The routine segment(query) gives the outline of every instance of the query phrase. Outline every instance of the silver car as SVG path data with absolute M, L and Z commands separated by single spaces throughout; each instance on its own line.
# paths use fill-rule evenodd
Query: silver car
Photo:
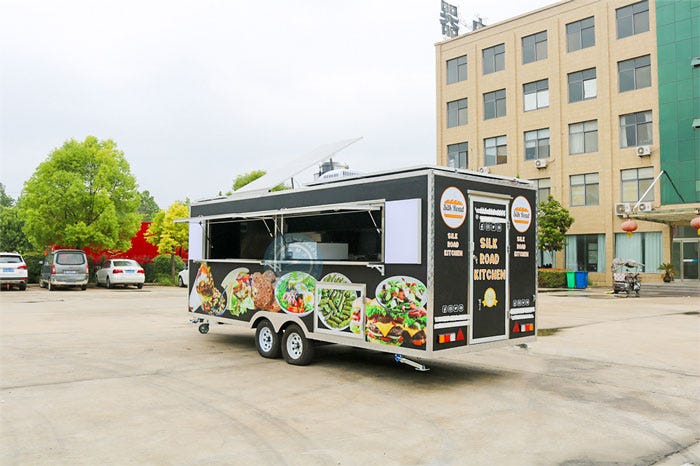
M 49 253 L 42 262 L 40 281 L 40 287 L 47 287 L 50 292 L 57 287 L 79 287 L 83 290 L 86 290 L 89 276 L 89 270 L 88 261 L 86 255 L 82 250 L 72 249 L 59 249 Z
M 20 254 L 7 252 L 0 252 L 0 287 L 9 289 L 13 286 L 17 286 L 22 291 L 26 290 L 27 285 L 28 271 L 26 263 Z
M 112 259 L 104 262 L 102 266 L 96 271 L 96 280 L 98 286 L 105 285 L 108 289 L 116 285 L 135 285 L 139 290 L 143 287 L 145 280 L 145 272 L 138 262 L 130 259 Z

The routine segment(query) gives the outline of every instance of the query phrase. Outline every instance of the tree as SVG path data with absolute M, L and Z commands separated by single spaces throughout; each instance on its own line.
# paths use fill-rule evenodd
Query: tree
M 233 191 L 236 191 L 242 187 L 252 182 L 266 174 L 266 171 L 262 170 L 255 170 L 250 172 L 236 176 L 233 183 L 232 187 Z M 291 189 L 291 186 L 285 184 L 281 184 L 271 189 L 271 191 L 279 191 L 284 190 Z M 230 191 L 225 194 L 230 195 L 233 193 Z
M 152 244 L 158 247 L 158 254 L 170 254 L 171 258 L 171 280 L 175 278 L 175 254 L 180 250 L 188 248 L 188 235 L 189 231 L 187 223 L 174 223 L 174 220 L 188 217 L 189 213 L 187 205 L 181 202 L 177 201 L 166 210 L 160 210 L 155 216 L 145 235 L 147 241 Z
M 5 189 L 5 185 L 2 183 L 0 183 L 0 207 L 12 207 L 14 204 L 14 200 L 11 196 L 7 195 Z
M 567 209 L 562 206 L 551 194 L 547 200 L 541 201 L 538 206 L 537 218 L 538 222 L 538 230 L 537 234 L 538 240 L 538 248 L 543 251 L 559 251 L 563 249 L 565 244 L 565 235 L 574 220 L 570 215 Z
M 24 223 L 20 218 L 18 213 L 19 209 L 15 204 L 14 199 L 6 194 L 4 185 L 0 182 L 0 251 L 16 251 L 22 253 L 27 252 L 32 248 L 22 230 Z
M 138 211 L 140 201 L 136 183 L 122 151 L 118 150 L 115 142 L 109 139 L 101 141 L 89 135 L 84 141 L 69 140 L 53 152 L 39 165 L 30 179 L 26 181 L 19 203 L 21 217 L 25 222 L 24 231 L 33 245 L 39 248 L 55 245 L 80 248 L 88 246 L 98 249 L 129 249 L 131 239 L 139 228 L 140 218 Z
M 160 209 L 155 200 L 148 190 L 145 190 L 140 193 L 141 203 L 138 211 L 142 216 L 142 221 L 151 222 Z

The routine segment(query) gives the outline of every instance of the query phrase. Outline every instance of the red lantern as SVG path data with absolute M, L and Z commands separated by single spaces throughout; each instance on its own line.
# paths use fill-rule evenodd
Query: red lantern
M 636 221 L 632 220 L 626 220 L 628 221 L 623 222 L 621 226 L 622 230 L 626 232 L 628 237 L 631 237 L 633 232 L 637 230 L 638 229 L 638 225 Z
M 693 228 L 697 230 L 697 234 L 700 236 L 700 216 L 698 216 L 691 220 L 690 225 Z

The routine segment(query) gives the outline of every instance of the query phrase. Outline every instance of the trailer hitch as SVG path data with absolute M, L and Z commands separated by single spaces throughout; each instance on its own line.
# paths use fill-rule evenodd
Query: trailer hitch
M 418 371 L 429 371 L 430 369 L 424 365 L 417 362 L 409 359 L 400 354 L 395 354 L 394 357 L 395 362 L 400 363 L 406 364 L 413 367 Z

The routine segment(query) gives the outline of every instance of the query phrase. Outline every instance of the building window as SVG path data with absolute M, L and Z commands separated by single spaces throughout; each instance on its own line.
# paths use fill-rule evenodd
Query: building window
M 571 206 L 590 206 L 599 204 L 599 177 L 598 173 L 588 173 L 590 174 L 572 175 L 570 176 Z
M 569 102 L 571 103 L 594 98 L 597 96 L 597 88 L 596 69 L 593 68 L 588 69 L 568 74 L 568 84 Z
M 636 233 L 630 237 L 625 233 L 615 233 L 615 257 L 619 257 L 638 261 L 644 265 L 643 271 L 649 273 L 658 273 L 658 267 L 662 261 L 662 236 L 661 232 L 644 232 L 640 233 Z
M 540 60 L 547 59 L 547 31 L 543 31 L 538 33 L 531 35 L 522 38 L 522 63 L 525 64 Z
M 505 135 L 496 137 L 484 139 L 484 145 L 485 165 L 490 166 L 507 163 L 507 140 Z
M 467 78 L 467 56 L 465 55 L 447 61 L 447 84 L 450 84 L 466 80 Z
M 620 8 L 616 10 L 617 38 L 619 39 L 644 32 L 649 31 L 649 11 L 648 0 L 637 3 Z
M 524 84 L 523 86 L 524 100 L 524 111 L 529 111 L 547 107 L 549 106 L 549 96 L 548 79 L 538 81 Z
M 645 167 L 643 168 L 637 168 L 621 170 L 621 201 L 626 202 L 635 203 L 640 200 L 645 201 L 654 201 L 654 195 L 653 188 L 642 200 L 640 198 L 653 182 L 654 176 L 654 172 L 653 167 Z
M 448 128 L 467 124 L 467 98 L 447 103 L 447 126 Z
M 532 180 L 535 184 L 537 189 L 536 194 L 536 198 L 537 204 L 543 201 L 547 200 L 551 193 L 551 178 L 543 178 L 539 179 Z
M 524 132 L 525 144 L 525 160 L 532 160 L 545 158 L 549 158 L 550 154 L 550 144 L 549 140 L 550 134 L 549 128 L 536 130 Z
M 506 92 L 504 88 L 500 90 L 484 94 L 484 120 L 506 116 Z
M 598 130 L 597 119 L 588 121 L 571 124 L 569 126 L 569 155 L 596 152 L 598 151 Z
M 505 66 L 505 44 L 499 44 L 499 45 L 482 50 L 483 66 L 483 74 L 488 74 L 503 70 Z
M 463 143 L 453 144 L 447 146 L 448 156 L 448 167 L 455 169 L 466 169 L 467 165 L 468 143 L 464 141 Z
M 585 19 L 570 23 L 566 25 L 567 39 L 567 52 L 571 52 L 585 48 L 590 47 L 595 45 L 595 30 L 594 17 L 590 17 Z
M 650 54 L 644 56 L 618 62 L 618 70 L 619 92 L 624 92 L 652 86 L 651 85 L 651 77 Z
M 588 234 L 584 235 L 567 235 L 566 239 L 565 254 L 565 258 L 566 268 L 570 270 L 586 271 L 591 272 L 605 272 L 605 235 L 601 234 Z
M 642 145 L 648 145 L 652 144 L 652 111 L 645 111 L 620 116 L 620 148 L 634 147 Z

